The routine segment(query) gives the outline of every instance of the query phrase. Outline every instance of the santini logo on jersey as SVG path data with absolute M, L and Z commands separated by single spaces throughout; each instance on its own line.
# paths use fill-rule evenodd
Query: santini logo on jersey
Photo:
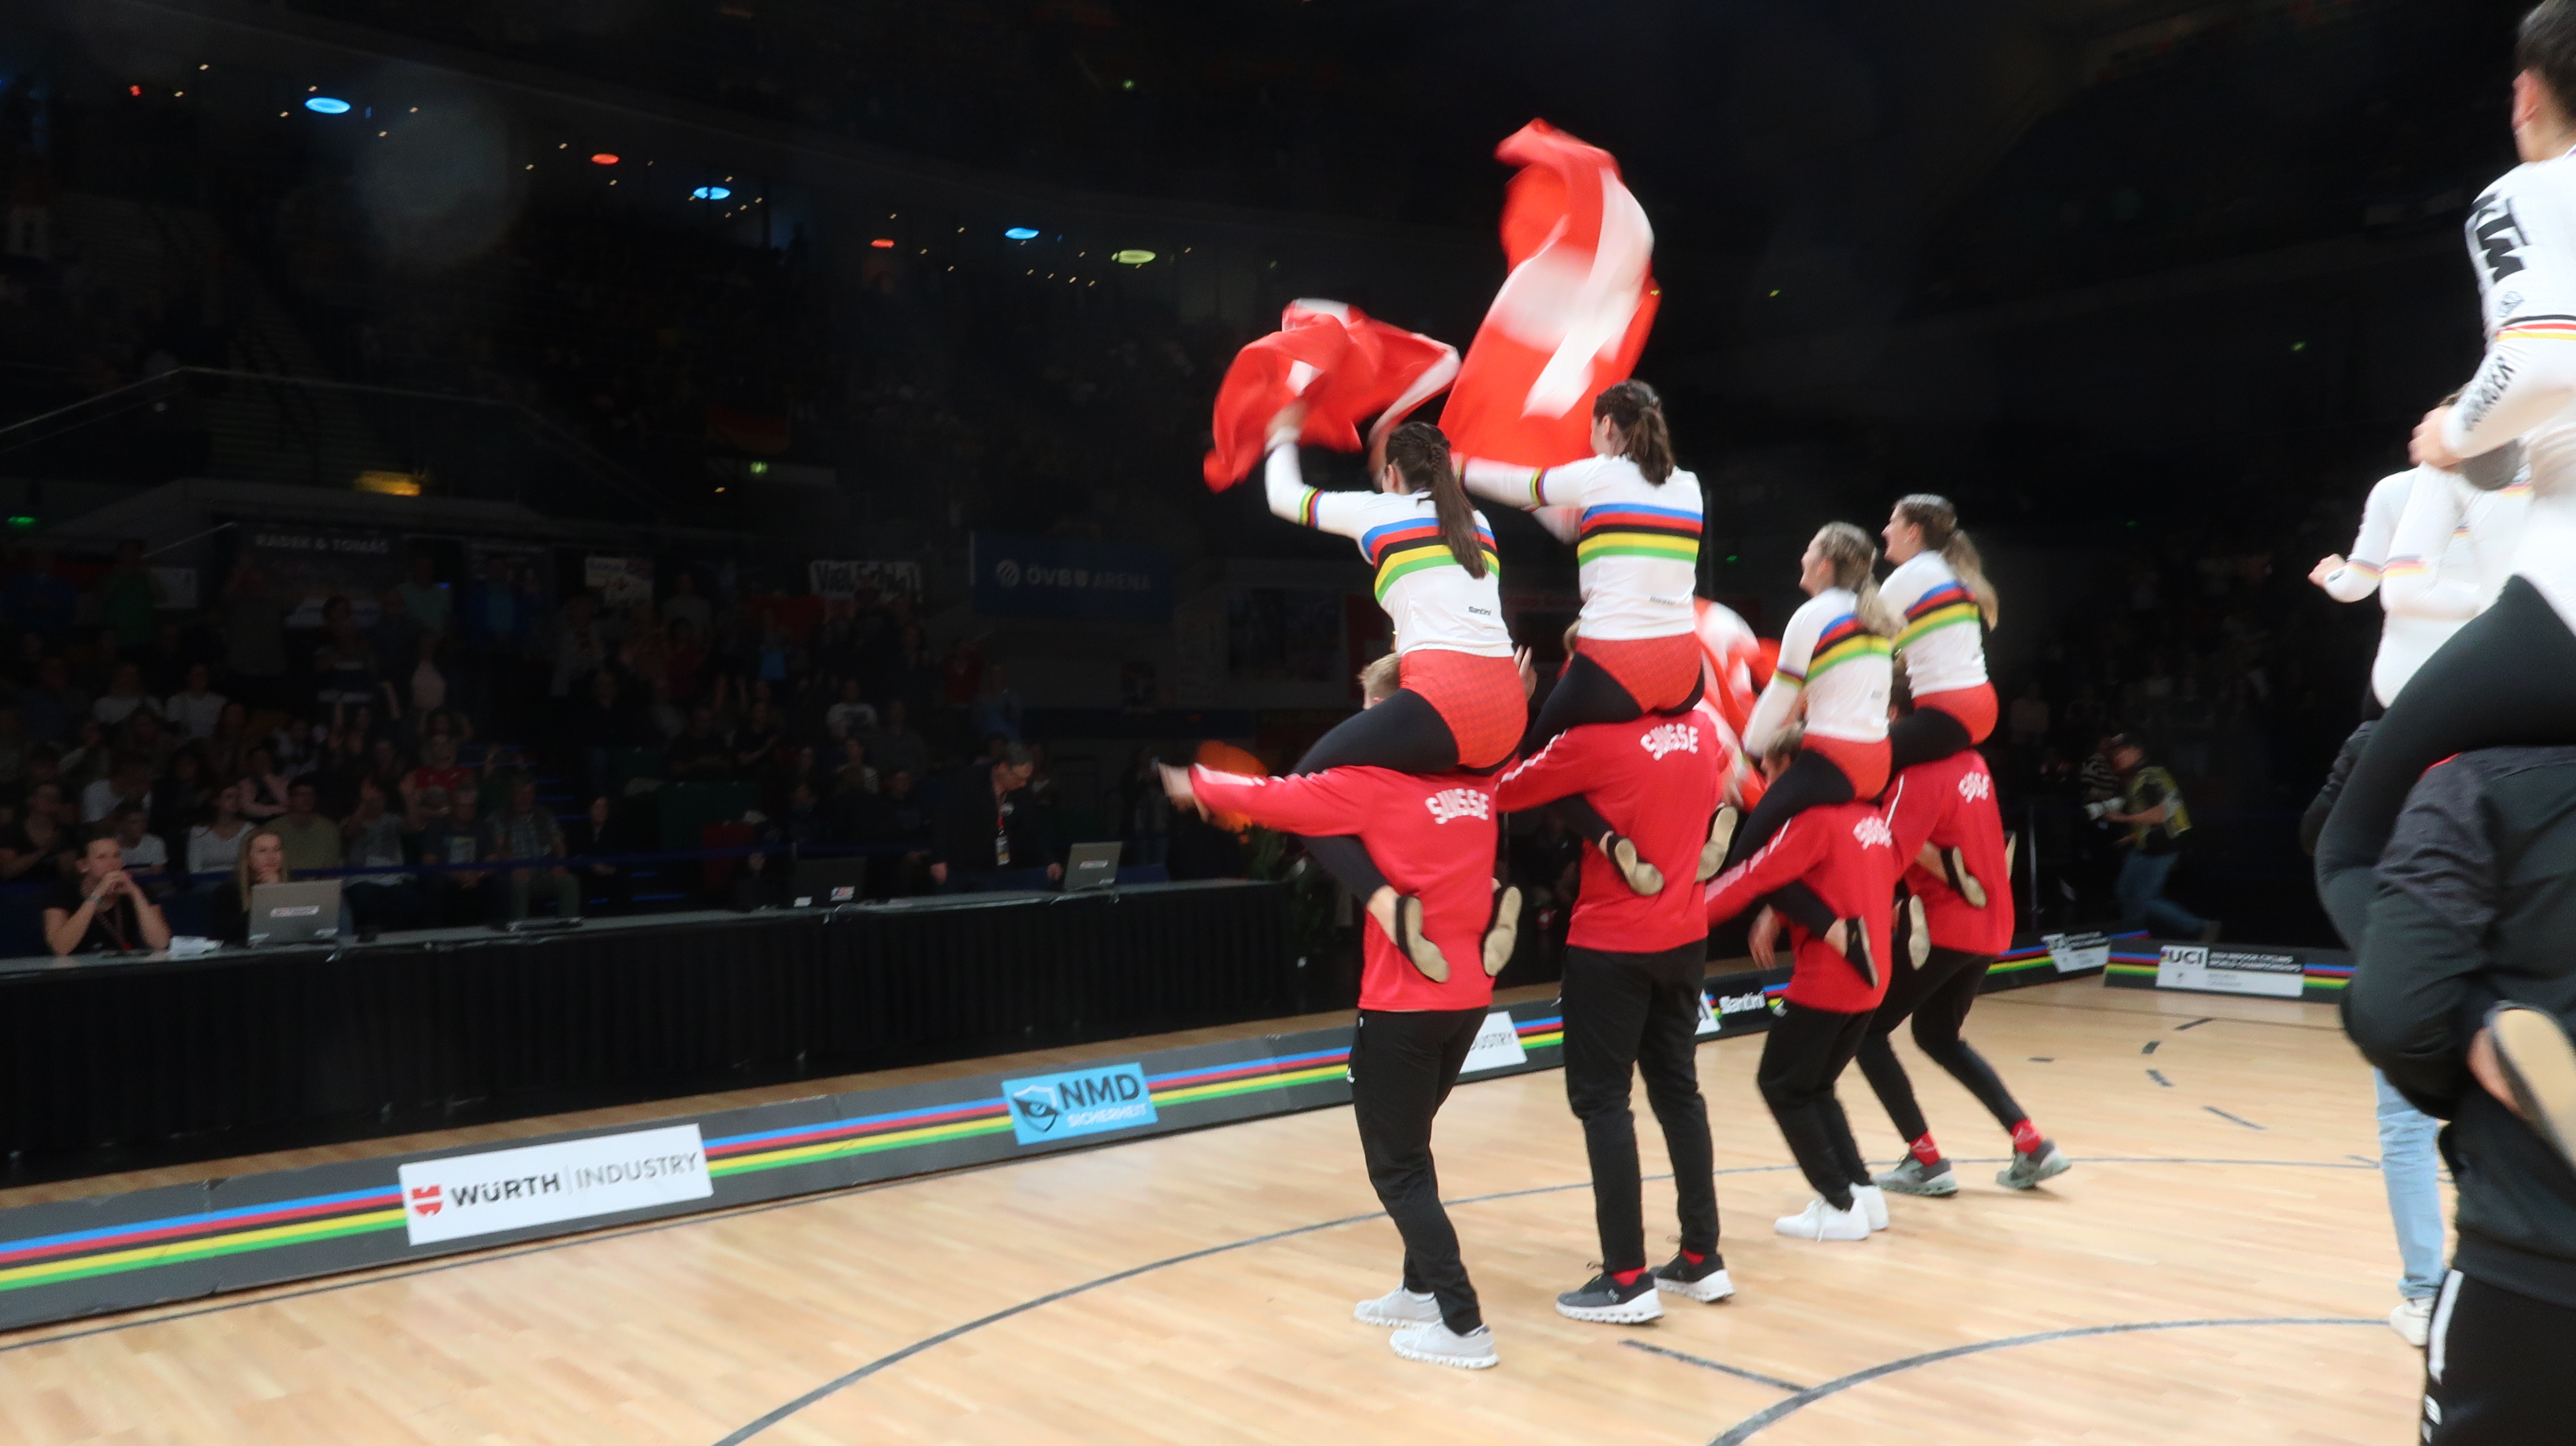
M 1444 824 L 1458 818 L 1488 819 L 1491 815 L 1492 795 L 1477 789 L 1460 788 L 1444 790 L 1426 797 L 1425 803 L 1437 822 Z
M 1658 761 L 1674 751 L 1699 752 L 1699 742 L 1696 730 L 1685 723 L 1676 722 L 1660 725 L 1650 729 L 1640 736 L 1639 742 Z
M 1855 822 L 1852 829 L 1855 839 L 1864 847 L 1886 847 L 1892 849 L 1893 843 L 1892 831 L 1882 815 L 1872 812 L 1862 814 Z
M 1986 799 L 1992 795 L 1992 782 L 1989 774 L 1980 769 L 1961 774 L 1958 783 L 1958 789 L 1963 799 L 1970 801 Z

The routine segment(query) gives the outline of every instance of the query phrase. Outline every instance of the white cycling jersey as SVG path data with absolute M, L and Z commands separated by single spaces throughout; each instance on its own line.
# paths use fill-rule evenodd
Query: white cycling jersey
M 2479 279 L 2488 344 L 2482 363 L 2445 422 L 2445 446 L 2462 457 L 2477 456 L 2519 438 L 2532 490 L 2517 542 L 2514 572 L 2531 583 L 2572 630 L 2576 630 L 2576 156 L 2516 166 L 2481 194 L 2467 221 L 2467 245 Z
M 2528 513 L 2531 489 L 2526 478 L 2498 491 L 2481 491 L 2453 473 L 2422 467 L 2390 481 L 2407 481 L 2403 511 L 2391 533 L 2378 593 L 2384 612 L 2383 630 L 2371 677 L 2373 694 L 2383 706 L 2391 704 L 2412 676 L 2462 625 L 2492 604 L 2513 570 L 2521 528 Z
M 1499 599 L 1499 564 L 1489 526 L 1480 512 L 1473 515 L 1485 562 L 1483 577 L 1471 576 L 1442 538 L 1435 503 L 1428 493 L 1326 491 L 1303 484 L 1295 444 L 1278 445 L 1270 452 L 1264 472 L 1268 505 L 1275 515 L 1308 527 L 1353 539 L 1375 570 L 1374 594 L 1393 624 L 1398 655 L 1424 648 L 1509 658 L 1513 649 Z
M 1989 681 L 1983 647 L 1983 615 L 1975 599 L 1940 552 L 1926 549 L 1895 568 L 1880 588 L 1881 597 L 1904 621 L 1894 646 L 1905 658 L 1910 690 L 1917 696 L 1974 688 Z
M 1690 633 L 1696 620 L 1692 605 L 1702 528 L 1703 496 L 1696 476 L 1676 469 L 1660 485 L 1649 481 L 1628 457 L 1596 457 L 1545 469 L 1469 459 L 1461 468 L 1462 479 L 1476 496 L 1539 513 L 1543 525 L 1562 538 L 1566 508 L 1574 512 L 1581 606 L 1578 635 L 1605 641 L 1650 639 Z
M 1815 595 L 1795 612 L 1785 628 L 1773 676 L 1756 705 L 1745 731 L 1745 748 L 1759 756 L 1792 718 L 1803 695 L 1807 734 L 1862 744 L 1885 740 L 1892 675 L 1889 640 L 1862 625 L 1858 597 L 1852 590 L 1831 588 Z

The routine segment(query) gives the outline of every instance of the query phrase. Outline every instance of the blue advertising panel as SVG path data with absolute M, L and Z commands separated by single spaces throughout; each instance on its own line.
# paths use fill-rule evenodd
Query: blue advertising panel
M 1157 549 L 1090 542 L 1031 538 L 978 531 L 969 539 L 974 611 L 982 617 L 1040 617 L 1147 623 L 1168 622 L 1171 610 L 1172 576 L 1168 558 Z
M 1156 1110 L 1142 1067 L 1134 1062 L 1101 1066 L 1085 1066 L 1057 1074 L 1003 1081 L 1001 1086 L 1017 1141 L 1022 1145 L 1059 1140 L 1156 1123 Z

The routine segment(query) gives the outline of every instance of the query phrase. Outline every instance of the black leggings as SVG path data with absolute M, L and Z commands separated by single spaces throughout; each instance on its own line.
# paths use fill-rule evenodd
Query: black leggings
M 1456 770 L 1459 760 L 1456 740 L 1447 722 L 1424 696 L 1401 688 L 1389 698 L 1342 721 L 1316 742 L 1292 769 L 1292 774 L 1308 774 L 1345 766 L 1375 766 L 1413 774 L 1435 775 Z M 1363 904 L 1388 882 L 1357 835 L 1303 838 L 1308 853 Z
M 1870 1012 L 1836 1013 L 1788 1002 L 1769 1030 L 1757 1069 L 1757 1083 L 1808 1183 L 1830 1205 L 1839 1210 L 1852 1208 L 1852 1186 L 1870 1184 L 1871 1177 L 1834 1091 L 1834 1082 L 1853 1058 L 1873 1017 Z
M 1796 814 L 1808 808 L 1851 802 L 1856 797 L 1850 780 L 1840 767 L 1819 753 L 1802 751 L 1783 773 L 1769 784 L 1761 801 L 1736 828 L 1724 865 L 1731 869 L 1755 852 Z M 1758 900 L 1755 907 L 1766 905 L 1820 937 L 1836 922 L 1836 916 L 1807 885 L 1796 881 Z
M 1402 1279 L 1406 1289 L 1435 1296 L 1445 1324 L 1462 1336 L 1482 1325 L 1477 1297 L 1464 1267 L 1457 1236 L 1441 1202 L 1431 1144 L 1433 1119 L 1455 1082 L 1489 1011 L 1481 1007 L 1472 1010 L 1411 1012 L 1360 1010 L 1349 1061 L 1354 1114 L 1371 1183 L 1405 1244 Z
M 1919 707 L 1889 723 L 1890 777 L 1909 766 L 1948 758 L 1973 746 L 1965 725 L 1952 714 L 1935 707 Z
M 2428 768 L 2455 754 L 2491 746 L 2576 744 L 2576 637 L 2526 578 L 2509 578 L 2495 605 L 2465 625 L 2421 667 L 2373 729 L 2317 841 L 2316 873 L 2320 900 L 2346 943 L 2357 950 L 2362 946 L 2377 861 L 2414 784 Z
M 1610 952 L 1570 946 L 1565 955 L 1561 1002 L 1565 1026 L 1563 1072 L 1570 1107 L 1585 1129 L 1603 1268 L 1611 1273 L 1644 1268 L 1646 1262 L 1637 1143 L 1631 1105 L 1631 1074 L 1642 1076 L 1650 1108 L 1661 1127 L 1675 1182 L 1682 1249 L 1703 1256 L 1717 1253 L 1719 1222 L 1707 1109 L 1698 1083 L 1695 1054 L 1706 950 L 1704 939 L 1655 953 Z
M 1959 1035 L 1994 957 L 1934 947 L 1922 968 L 1913 967 L 1908 949 L 1899 944 L 1886 998 L 1872 1018 L 1856 1060 L 1903 1139 L 1910 1144 L 1930 1132 L 1890 1040 L 1895 1027 L 1911 1014 L 1915 1044 L 1970 1091 L 2008 1132 L 2027 1119 L 1989 1063 Z

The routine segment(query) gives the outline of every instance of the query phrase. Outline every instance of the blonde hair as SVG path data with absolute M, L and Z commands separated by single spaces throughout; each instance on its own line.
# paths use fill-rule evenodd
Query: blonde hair
M 1804 722 L 1791 722 L 1775 734 L 1762 753 L 1762 762 L 1767 765 L 1785 768 L 1799 756 L 1803 748 Z
M 1856 592 L 1857 600 L 1856 614 L 1864 627 L 1878 635 L 1893 638 L 1902 631 L 1902 622 L 1881 598 L 1872 572 L 1880 552 L 1865 531 L 1847 522 L 1832 522 L 1819 529 L 1810 545 L 1832 566 L 1831 585 Z
M 1400 655 L 1391 652 L 1377 658 L 1362 668 L 1357 676 L 1365 702 L 1382 702 L 1399 690 L 1401 675 Z
M 293 869 L 287 865 L 285 839 L 274 827 L 263 827 L 251 831 L 243 838 L 236 860 L 234 875 L 238 898 L 243 909 L 249 908 L 251 891 L 254 886 L 252 857 L 253 847 L 259 838 L 265 837 L 277 840 L 281 858 L 281 882 L 292 881 Z
M 1936 494 L 1909 494 L 1895 504 L 1896 515 L 1921 530 L 1925 548 L 1938 552 L 1976 602 L 1989 630 L 1999 623 L 1999 597 L 1983 570 L 1981 554 L 1967 534 L 1958 526 L 1955 508 L 1949 500 Z

